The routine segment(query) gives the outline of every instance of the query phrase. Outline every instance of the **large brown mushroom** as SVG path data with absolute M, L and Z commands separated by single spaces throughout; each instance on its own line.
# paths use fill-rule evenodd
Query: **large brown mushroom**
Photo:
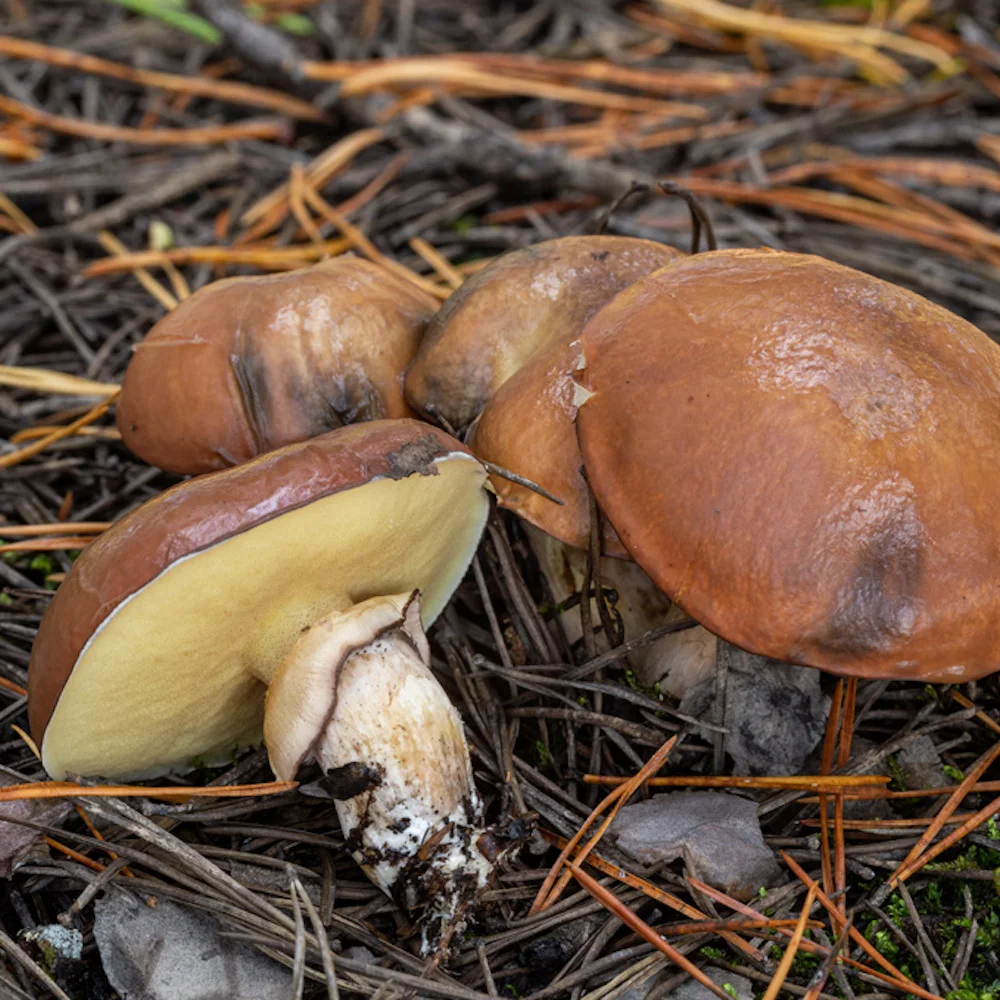
M 579 471 L 581 463 L 573 422 L 575 414 L 573 372 L 578 365 L 574 343 L 587 320 L 624 288 L 679 256 L 677 250 L 649 241 L 624 237 L 588 236 L 556 239 L 502 256 L 465 283 L 444 304 L 429 325 L 405 382 L 406 397 L 418 410 L 464 433 L 475 422 L 468 440 L 478 456 L 528 478 L 564 501 L 559 508 L 533 491 L 496 475 L 492 481 L 501 504 L 569 545 L 586 546 L 589 530 L 588 493 Z M 608 538 L 607 548 L 624 555 L 613 536 Z
M 224 279 L 204 287 L 156 324 L 137 347 L 127 370 L 117 411 L 117 426 L 126 445 L 143 460 L 175 473 L 198 474 L 239 464 L 275 448 L 304 440 L 347 423 L 414 415 L 402 396 L 402 379 L 437 303 L 424 293 L 366 260 L 345 254 L 302 270 L 282 274 Z
M 470 563 L 487 516 L 486 472 L 462 445 L 442 432 L 411 419 L 357 424 L 266 455 L 234 469 L 196 478 L 167 491 L 119 521 L 81 555 L 50 605 L 38 632 L 29 667 L 29 712 L 32 732 L 50 776 L 145 777 L 225 759 L 264 735 L 275 775 L 290 780 L 307 759 L 317 759 L 330 780 L 345 835 L 371 878 L 404 904 L 450 920 L 489 873 L 495 853 L 483 845 L 483 821 L 460 717 L 430 670 L 424 627 L 438 615 Z
M 745 250 L 711 253 L 675 262 L 626 289 L 588 324 L 581 337 L 583 359 L 578 379 L 586 396 L 576 420 L 591 487 L 628 550 L 665 592 L 714 632 L 748 651 L 841 674 L 950 682 L 972 680 L 1000 667 L 1000 348 L 968 322 L 908 291 L 845 267 L 807 255 Z
M 431 323 L 406 382 L 407 396 L 416 407 L 467 431 L 467 442 L 478 457 L 534 481 L 565 502 L 561 507 L 530 489 L 497 475 L 491 478 L 501 504 L 524 519 L 526 533 L 556 603 L 563 604 L 584 586 L 590 530 L 589 498 L 574 424 L 579 390 L 574 380 L 580 357 L 578 338 L 587 321 L 630 284 L 680 257 L 678 250 L 648 241 L 618 237 L 596 236 L 555 239 L 499 258 L 465 284 L 445 304 Z M 612 529 L 605 525 L 603 549 L 611 558 L 602 559 L 602 585 L 617 591 L 616 609 L 629 639 L 683 615 L 628 556 Z M 699 627 L 670 635 L 632 654 L 631 661 L 643 684 L 661 683 L 666 692 L 680 696 L 714 665 L 715 638 Z M 560 617 L 570 643 L 582 637 L 579 612 L 573 608 Z

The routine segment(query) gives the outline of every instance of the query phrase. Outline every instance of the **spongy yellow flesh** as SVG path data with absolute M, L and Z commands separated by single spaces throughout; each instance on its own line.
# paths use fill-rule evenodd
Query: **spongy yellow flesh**
M 124 778 L 157 775 L 203 762 L 220 761 L 237 749 L 260 740 L 266 682 L 303 629 L 330 612 L 369 597 L 420 589 L 425 626 L 438 615 L 470 563 L 488 511 L 482 467 L 464 455 L 453 455 L 436 463 L 440 474 L 380 480 L 314 501 L 175 563 L 114 611 L 85 649 L 61 695 L 45 734 L 42 750 L 44 767 L 57 780 L 67 774 Z

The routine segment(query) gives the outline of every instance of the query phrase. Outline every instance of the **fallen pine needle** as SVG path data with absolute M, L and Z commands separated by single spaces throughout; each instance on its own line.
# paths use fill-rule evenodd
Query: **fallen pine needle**
M 84 277 L 94 277 L 141 267 L 161 266 L 166 260 L 178 264 L 196 264 L 201 263 L 246 265 L 258 267 L 263 270 L 279 270 L 303 267 L 314 261 L 341 253 L 350 248 L 350 242 L 340 238 L 326 241 L 320 246 L 309 244 L 281 248 L 210 246 L 179 248 L 163 251 L 140 251 L 117 257 L 110 257 L 95 261 L 82 270 Z
M 27 234 L 37 233 L 38 228 L 26 214 L 9 198 L 0 191 L 0 208 L 19 228 L 22 233 Z
M 644 784 L 648 787 L 727 787 L 767 789 L 799 789 L 813 791 L 879 786 L 887 785 L 892 778 L 881 775 L 845 775 L 837 776 L 815 775 L 798 775 L 794 776 L 765 776 L 761 777 L 721 776 L 666 776 L 647 779 Z M 582 777 L 585 783 L 606 786 L 622 785 L 631 779 L 626 778 L 586 774 Z
M 843 820 L 844 829 L 875 831 L 882 829 L 904 829 L 919 828 L 930 824 L 935 821 L 936 817 L 915 817 L 910 818 L 883 820 Z M 970 813 L 955 813 L 952 817 L 944 821 L 944 825 L 952 825 L 962 822 L 974 814 Z M 801 825 L 811 827 L 820 825 L 820 819 L 805 819 L 800 821 Z
M 93 541 L 93 536 L 71 536 L 57 539 L 28 539 L 16 542 L 0 544 L 0 553 L 13 552 L 76 551 L 81 550 Z
M 243 83 L 211 80 L 205 78 L 139 69 L 75 51 L 53 47 L 9 36 L 0 36 L 0 54 L 10 57 L 25 59 L 137 84 L 169 92 L 209 98 L 230 103 L 263 108 L 304 120 L 321 121 L 324 113 L 310 103 L 280 92 Z
M 23 697 L 27 695 L 27 690 L 20 685 L 3 677 L 0 677 L 0 687 L 17 695 Z
M 775 919 L 762 916 L 756 919 L 744 918 L 716 919 L 709 919 L 689 922 L 668 924 L 658 928 L 659 934 L 669 937 L 676 937 L 702 933 L 717 933 L 723 930 L 740 931 L 793 928 L 799 923 L 798 918 L 790 919 Z M 824 925 L 818 921 L 808 920 L 805 925 L 809 929 L 822 929 Z
M 179 300 L 165 288 L 146 270 L 140 267 L 131 268 L 135 277 L 146 290 L 154 298 L 169 312 L 176 308 Z M 104 249 L 118 257 L 126 257 L 129 253 L 128 248 L 111 232 L 105 230 L 98 233 L 98 238 Z
M 883 788 L 864 788 L 853 791 L 847 791 L 843 793 L 846 800 L 895 799 L 907 799 L 929 797 L 939 797 L 951 794 L 954 789 L 953 784 L 934 788 L 894 791 Z M 986 781 L 977 783 L 968 789 L 968 794 L 980 792 L 1000 792 L 1000 781 Z M 799 800 L 801 804 L 816 804 L 819 800 L 814 797 L 806 797 Z
M 586 859 L 586 864 L 630 887 L 637 889 L 646 895 L 681 914 L 700 921 L 709 919 L 704 912 L 686 901 L 646 880 L 615 865 L 593 852 Z M 720 934 L 730 945 L 746 954 L 757 962 L 762 962 L 766 959 L 759 950 L 738 935 L 726 930 L 720 930 Z M 569 841 L 543 828 L 542 833 L 545 838 L 560 848 L 565 848 Z
M 447 299 L 450 294 L 450 289 L 445 289 L 421 277 L 399 262 L 382 254 L 361 230 L 348 220 L 319 195 L 306 178 L 302 175 L 302 192 L 305 202 L 328 222 L 335 226 L 356 250 L 374 263 L 400 278 L 439 299 Z
M 439 277 L 454 289 L 460 287 L 465 279 L 438 250 L 421 237 L 414 237 L 409 240 L 409 244 L 413 250 L 435 270 Z
M 0 365 L 0 384 L 9 387 L 26 389 L 45 394 L 99 397 L 113 396 L 121 387 L 114 383 L 102 383 L 47 369 L 15 366 Z
M 340 92 L 345 96 L 363 94 L 404 84 L 447 84 L 488 94 L 529 96 L 589 106 L 637 112 L 655 111 L 663 116 L 703 120 L 709 116 L 707 110 L 700 105 L 662 100 L 658 98 L 638 97 L 616 92 L 551 83 L 504 73 L 478 69 L 474 64 L 461 58 L 429 59 L 419 57 L 386 61 L 354 72 L 343 80 Z M 318 80 L 322 78 L 322 64 L 308 63 L 304 67 L 304 74 Z
M 94 839 L 103 842 L 105 838 L 93 822 L 87 812 L 81 804 L 77 803 L 74 808 Z M 133 872 L 126 866 L 122 868 L 122 874 L 128 877 L 135 877 Z M 108 856 L 113 860 L 118 860 L 119 855 L 110 849 L 107 849 Z
M 844 955 L 837 960 L 841 963 L 866 975 L 871 976 L 905 993 L 911 993 L 926 1000 L 944 1000 L 937 995 L 923 989 L 904 977 L 897 979 L 876 970 Z M 693 877 L 688 876 L 687 881 L 701 893 L 737 912 L 752 916 L 759 915 L 757 911 Z M 846 920 L 819 889 L 816 896 L 827 910 L 833 907 L 837 919 L 842 923 L 850 926 L 849 936 L 853 939 L 856 932 L 850 919 Z M 800 943 L 800 949 L 816 955 L 829 956 L 831 949 L 812 941 L 803 939 Z M 788 937 L 790 932 L 783 928 L 779 928 L 776 933 L 780 936 Z
M 0 787 L 0 802 L 5 801 L 66 798 L 71 797 L 143 797 L 176 801 L 185 801 L 191 798 L 240 798 L 280 794 L 298 787 L 297 781 L 278 781 L 254 784 L 225 786 L 177 787 L 149 787 L 130 785 L 82 785 L 71 782 L 45 781 Z
M 818 1000 L 834 967 L 846 944 L 849 939 L 850 930 L 853 925 L 854 916 L 852 912 L 848 916 L 846 924 L 835 942 L 833 947 L 825 958 L 811 980 L 804 1000 Z
M 774 1000 L 782 987 L 799 949 L 808 920 L 810 912 L 814 902 L 818 886 L 814 883 L 809 889 L 798 920 L 791 938 L 786 948 L 773 977 L 764 995 L 763 1000 Z
M 851 940 L 861 947 L 863 951 L 886 971 L 899 984 L 903 984 L 906 990 L 926 1000 L 943 1000 L 939 996 L 920 987 L 907 977 L 877 950 L 855 927 L 851 926 L 849 933 Z M 847 923 L 847 919 L 817 884 L 794 859 L 782 850 L 782 858 L 795 875 L 809 888 L 815 886 L 817 897 L 830 916 L 839 932 Z
M 30 122 L 54 132 L 93 140 L 151 146 L 171 146 L 216 144 L 242 139 L 276 140 L 284 138 L 288 131 L 287 124 L 279 121 L 249 121 L 209 127 L 150 129 L 131 128 L 54 115 L 4 96 L 0 96 L 0 111 L 9 116 Z
M 54 534 L 100 534 L 110 526 L 112 522 L 58 522 L 54 523 L 23 525 L 9 525 L 0 523 L 0 537 L 30 537 Z
M 722 1000 L 731 1000 L 728 994 L 687 958 L 670 945 L 636 914 L 623 904 L 615 895 L 582 869 L 568 860 L 566 864 L 572 875 L 588 893 L 635 932 L 669 958 L 673 962 Z
M 45 437 L 59 428 L 55 426 L 43 425 L 25 429 L 17 432 L 10 436 L 9 440 L 13 445 Z M 120 440 L 121 436 L 116 428 L 109 428 L 81 427 L 72 436 L 81 437 L 97 437 L 109 440 Z
M 996 733 L 1000 734 L 1000 725 L 986 713 L 978 709 L 976 705 L 966 697 L 960 691 L 952 691 L 952 698 L 959 704 L 968 709 L 976 709 L 976 713 L 974 717 Z
M 957 786 L 938 812 L 926 830 L 897 868 L 890 879 L 890 885 L 906 877 L 900 874 L 913 866 L 920 855 L 931 843 L 968 793 L 971 786 L 975 784 L 986 770 L 1000 755 L 1000 740 L 992 748 L 982 755 L 973 767 L 969 770 L 961 783 Z
M 71 435 L 80 428 L 99 419 L 110 408 L 120 393 L 116 391 L 114 395 L 96 405 L 75 421 L 32 444 L 8 454 L 0 456 L 0 469 L 12 467 L 42 452 L 55 442 Z
M 893 875 L 888 884 L 893 888 L 913 875 L 936 857 L 950 848 L 968 834 L 986 822 L 1000 811 L 1000 796 L 974 814 L 955 830 L 909 863 L 900 867 Z
M 359 153 L 384 139 L 383 129 L 373 128 L 353 132 L 330 146 L 305 166 L 305 173 L 309 183 L 320 190 Z M 245 226 L 267 219 L 269 229 L 278 226 L 287 210 L 290 190 L 290 182 L 285 182 L 247 208 L 240 217 L 240 223 Z
M 890 60 L 876 59 L 876 48 L 884 48 L 935 65 L 939 70 L 950 71 L 954 65 L 953 57 L 937 46 L 888 31 L 867 26 L 858 27 L 835 25 L 825 21 L 798 19 L 739 8 L 714 0 L 656 0 L 657 6 L 668 12 L 682 12 L 693 16 L 699 21 L 724 30 L 744 33 L 752 36 L 777 39 L 796 46 L 854 55 L 855 60 L 884 73 L 892 82 L 902 82 L 908 75 L 902 67 Z
M 597 844 L 621 807 L 641 785 L 644 779 L 656 773 L 667 761 L 677 739 L 675 735 L 667 740 L 651 757 L 630 781 L 609 793 L 595 808 L 563 849 L 544 880 L 529 911 L 529 916 L 546 909 L 555 903 L 569 879 L 567 871 L 560 874 L 560 870 L 589 828 L 606 809 L 610 810 L 597 832 L 575 858 L 577 864 L 582 863 Z
M 100 872 L 104 871 L 106 866 L 67 846 L 49 836 L 44 836 L 45 843 L 62 854 L 95 871 Z

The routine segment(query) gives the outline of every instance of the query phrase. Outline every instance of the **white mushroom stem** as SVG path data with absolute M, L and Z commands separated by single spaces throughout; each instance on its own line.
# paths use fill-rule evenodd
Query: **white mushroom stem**
M 659 684 L 662 691 L 677 698 L 714 673 L 717 638 L 700 625 L 665 636 L 629 654 L 629 659 L 641 684 L 648 687 Z M 616 609 L 621 614 L 626 639 L 636 639 L 652 629 L 685 617 L 684 613 L 661 591 L 637 564 L 631 561 L 604 557 L 601 562 L 601 587 L 614 589 L 618 595 Z M 555 601 L 560 604 L 582 590 L 586 572 L 587 553 L 557 540 L 525 521 L 525 531 Z M 559 616 L 568 640 L 573 644 L 582 637 L 579 607 L 574 605 Z M 600 622 L 596 602 L 592 600 L 592 622 Z
M 460 918 L 465 904 L 484 886 L 496 860 L 495 842 L 484 827 L 481 802 L 474 786 L 470 757 L 460 716 L 429 668 L 429 648 L 420 620 L 417 593 L 373 598 L 317 622 L 300 637 L 275 674 L 267 693 L 264 730 L 272 767 L 278 779 L 292 779 L 306 759 L 315 759 L 324 771 L 348 845 L 372 881 L 409 910 L 422 910 L 445 922 Z M 435 931 L 424 921 L 425 933 Z

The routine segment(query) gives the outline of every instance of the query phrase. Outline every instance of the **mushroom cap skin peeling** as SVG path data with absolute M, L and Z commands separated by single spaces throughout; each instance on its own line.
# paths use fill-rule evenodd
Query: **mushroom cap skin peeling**
M 970 323 L 909 291 L 818 257 L 765 250 L 726 250 L 680 260 L 633 284 L 594 317 L 581 334 L 583 361 L 577 380 L 588 396 L 576 417 L 589 483 L 628 551 L 668 596 L 714 633 L 747 651 L 848 676 L 885 677 L 946 683 L 972 680 L 1000 668 L 1000 348 Z

